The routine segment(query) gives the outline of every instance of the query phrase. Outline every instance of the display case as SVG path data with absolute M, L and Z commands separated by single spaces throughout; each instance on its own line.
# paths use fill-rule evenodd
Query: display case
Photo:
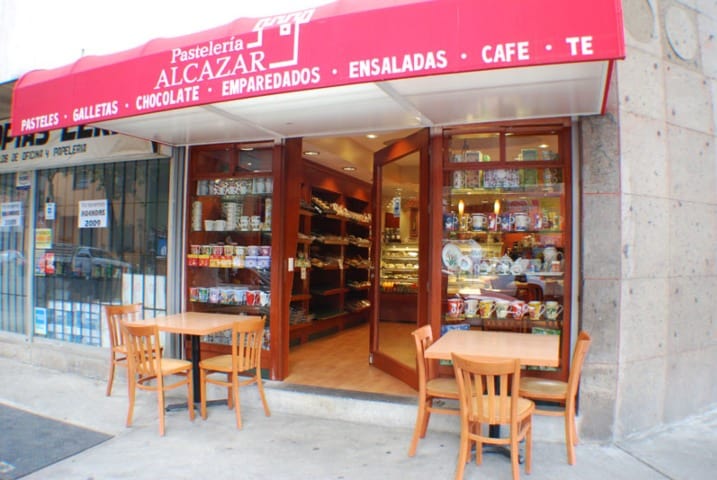
M 265 349 L 269 349 L 269 328 L 272 297 L 272 200 L 273 194 L 272 147 L 230 145 L 224 146 L 196 147 L 191 153 L 188 203 L 188 229 L 186 247 L 186 287 L 187 311 L 215 312 L 220 313 L 261 315 L 266 317 Z M 202 338 L 202 350 L 224 353 L 230 342 L 230 331 Z
M 371 220 L 368 196 L 371 189 L 361 184 L 359 189 L 347 187 L 354 182 L 335 173 L 330 177 L 326 176 L 321 168 L 307 161 L 305 191 L 299 211 L 300 217 L 290 310 L 290 337 L 293 343 L 301 343 L 321 335 L 367 321 L 370 307 L 369 294 L 371 283 L 370 268 Z M 345 183 L 344 188 L 330 188 Z M 330 186 L 323 184 L 331 177 Z
M 565 335 L 569 327 L 570 301 L 570 268 L 571 262 L 570 237 L 570 183 L 563 180 L 570 178 L 568 129 L 549 126 L 505 129 L 481 132 L 450 131 L 445 138 L 446 152 L 444 167 L 442 271 L 443 284 L 442 325 L 468 324 L 476 328 Z
M 384 293 L 410 293 L 415 294 L 417 290 L 419 260 L 418 247 L 418 243 L 388 243 L 382 245 L 381 255 L 380 272 L 380 291 Z

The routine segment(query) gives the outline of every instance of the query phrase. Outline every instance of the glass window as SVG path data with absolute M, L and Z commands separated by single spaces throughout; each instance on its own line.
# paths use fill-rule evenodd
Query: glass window
M 37 192 L 37 229 L 44 232 L 42 244 L 36 239 L 34 264 L 36 317 L 41 314 L 47 321 L 46 337 L 60 340 L 93 345 L 106 345 L 108 340 L 103 319 L 102 306 L 106 304 L 143 303 L 146 319 L 166 312 L 166 260 L 169 180 L 169 159 L 154 159 L 145 161 L 113 163 L 45 170 L 38 173 Z M 47 217 L 46 212 L 54 210 L 54 215 Z M 93 228 L 80 228 L 89 223 Z
M 25 305 L 26 294 L 25 289 L 25 269 L 26 259 L 24 245 L 24 225 L 27 218 L 28 190 L 18 189 L 16 183 L 16 173 L 0 174 L 0 205 L 3 217 L 0 226 L 0 330 L 18 333 L 24 333 Z
M 469 163 L 499 161 L 500 157 L 500 134 L 496 133 L 473 133 L 471 134 L 458 134 L 450 138 L 449 143 L 449 162 L 454 163 Z
M 569 226 L 570 203 L 567 193 L 568 164 L 560 155 L 561 138 L 565 143 L 569 130 L 556 131 L 539 127 L 532 130 L 507 127 L 493 136 L 500 138 L 494 142 L 503 146 L 496 156 L 490 154 L 490 161 L 472 165 L 466 163 L 456 165 L 451 155 L 455 146 L 466 141 L 472 152 L 471 135 L 461 132 L 448 138 L 450 147 L 446 161 L 443 191 L 443 244 L 441 256 L 445 287 L 441 318 L 443 331 L 456 328 L 468 328 L 562 335 L 563 345 L 569 339 L 570 297 L 570 264 L 571 260 Z M 566 369 L 554 373 L 559 377 L 565 376 Z M 561 358 L 561 365 L 567 364 L 567 358 Z M 570 349 L 560 348 L 563 356 Z M 481 156 L 488 150 L 481 146 Z

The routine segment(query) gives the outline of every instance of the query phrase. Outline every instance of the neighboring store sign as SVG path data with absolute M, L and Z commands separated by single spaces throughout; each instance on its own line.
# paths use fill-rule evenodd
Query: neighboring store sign
M 48 249 L 52 248 L 53 231 L 49 228 L 37 228 L 35 231 L 35 249 Z
M 36 307 L 35 312 L 34 333 L 37 335 L 47 335 L 47 310 L 44 308 Z
M 79 201 L 78 228 L 107 228 L 108 206 L 107 198 L 102 200 L 97 200 Z
M 23 170 L 18 176 L 17 189 L 21 187 L 21 177 L 26 174 L 27 180 L 22 182 L 29 188 L 30 174 L 25 172 L 34 168 L 49 168 L 70 164 L 93 163 L 111 158 L 135 156 L 145 158 L 154 154 L 153 144 L 149 141 L 112 132 L 107 130 L 83 126 L 83 125 L 13 137 L 11 133 L 11 125 L 8 120 L 0 121 L 0 171 Z
M 22 205 L 22 201 L 16 201 L 14 202 L 8 202 L 0 204 L 0 218 L 1 216 L 0 226 L 5 227 L 19 227 L 23 225 Z
M 258 19 L 239 19 L 225 26 L 177 38 L 151 41 L 142 47 L 112 55 L 82 58 L 72 65 L 48 71 L 30 71 L 15 84 L 12 114 L 15 136 L 38 131 L 174 109 L 278 93 L 405 78 L 505 68 L 617 59 L 625 57 L 621 5 L 619 0 L 592 2 L 589 7 L 573 0 L 455 0 L 411 1 L 337 0 L 325 6 Z
M 16 177 L 16 188 L 19 190 L 29 190 L 31 183 L 31 172 L 19 172 Z
M 56 204 L 53 202 L 47 202 L 45 205 L 45 220 L 53 220 L 55 219 L 56 209 Z

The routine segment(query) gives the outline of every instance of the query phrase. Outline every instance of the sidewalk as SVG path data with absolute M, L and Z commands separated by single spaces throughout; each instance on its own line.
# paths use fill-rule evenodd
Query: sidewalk
M 168 412 L 166 416 L 166 437 L 158 437 L 155 395 L 138 391 L 134 425 L 130 429 L 124 426 L 127 404 L 126 385 L 122 379 L 116 382 L 112 397 L 104 397 L 105 382 L 27 365 L 0 356 L 0 402 L 36 413 L 112 435 L 112 439 L 25 477 L 30 480 L 176 479 L 209 478 L 214 479 L 453 479 L 457 457 L 458 436 L 454 433 L 430 428 L 414 459 L 407 456 L 416 406 L 356 401 L 347 409 L 395 409 L 397 421 L 378 425 L 318 417 L 321 413 L 341 415 L 343 405 L 335 397 L 285 391 L 281 383 L 267 382 L 267 397 L 273 416 L 265 417 L 253 387 L 242 391 L 243 430 L 236 431 L 233 412 L 222 406 L 210 407 L 208 419 L 190 422 L 186 411 Z M 703 415 L 610 446 L 588 443 L 578 445 L 576 466 L 567 465 L 562 442 L 541 440 L 540 430 L 534 433 L 533 474 L 521 477 L 534 480 L 577 479 L 585 480 L 682 479 L 686 480 L 713 479 L 717 469 L 717 408 Z M 482 466 L 466 466 L 466 479 L 511 479 L 509 460 L 503 457 L 486 455 Z

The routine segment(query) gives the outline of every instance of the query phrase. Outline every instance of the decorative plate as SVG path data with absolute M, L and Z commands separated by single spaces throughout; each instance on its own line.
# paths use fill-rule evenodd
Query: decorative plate
M 444 266 L 451 271 L 455 271 L 459 269 L 459 261 L 463 255 L 459 247 L 452 243 L 448 243 L 443 247 L 442 254 L 442 258 Z
M 459 258 L 458 263 L 459 269 L 465 272 L 471 271 L 473 267 L 473 262 L 470 257 L 466 256 L 467 255 L 463 255 Z

